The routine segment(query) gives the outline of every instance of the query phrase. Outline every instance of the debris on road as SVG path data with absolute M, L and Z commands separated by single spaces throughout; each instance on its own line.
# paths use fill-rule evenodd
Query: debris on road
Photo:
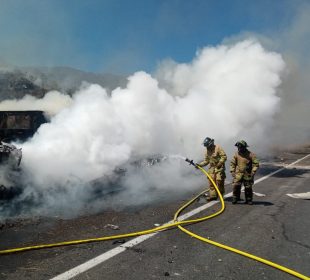
M 111 224 L 108 224 L 103 227 L 105 228 L 110 228 L 114 230 L 119 230 L 119 226 Z
M 125 240 L 115 240 L 115 242 L 114 240 L 112 244 L 123 244 L 127 241 Z

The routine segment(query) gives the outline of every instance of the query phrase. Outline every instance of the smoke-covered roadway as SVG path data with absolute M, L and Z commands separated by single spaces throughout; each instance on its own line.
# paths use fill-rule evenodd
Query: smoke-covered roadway
M 308 215 L 310 207 L 309 200 L 299 200 L 286 196 L 287 193 L 307 192 L 310 181 L 310 157 L 298 163 L 298 168 L 290 167 L 258 183 L 255 187 L 255 191 L 266 194 L 266 197 L 254 197 L 254 206 L 240 204 L 231 206 L 230 199 L 226 198 L 227 208 L 223 214 L 214 219 L 187 227 L 194 232 L 211 239 L 254 254 L 309 276 L 310 248 L 309 237 L 310 221 Z M 160 233 L 138 245 L 132 247 L 85 272 L 77 275 L 75 279 L 165 279 L 169 277 L 179 279 L 293 279 L 294 277 L 243 257 L 191 238 L 178 230 L 174 229 Z M 36 221 L 4 228 L 0 231 L 1 249 L 12 247 L 74 239 L 83 239 L 98 236 L 112 235 L 151 228 L 157 223 L 163 223 L 172 219 L 174 213 L 185 200 L 181 199 L 144 208 L 132 208 L 119 212 L 111 211 L 70 220 L 52 219 Z M 123 240 L 48 249 L 1 256 L 1 279 L 48 279 L 56 276 L 110 250 L 122 245 Z M 297 152 L 283 153 L 275 164 L 265 161 L 259 173 L 258 178 L 266 175 L 278 169 L 280 163 L 286 165 L 310 153 L 309 147 Z M 217 206 L 213 206 L 198 215 L 207 215 L 215 211 Z M 206 201 L 202 199 L 194 204 L 191 208 L 200 207 Z M 119 230 L 112 229 L 107 224 L 119 225 Z M 227 192 L 232 191 L 228 185 Z

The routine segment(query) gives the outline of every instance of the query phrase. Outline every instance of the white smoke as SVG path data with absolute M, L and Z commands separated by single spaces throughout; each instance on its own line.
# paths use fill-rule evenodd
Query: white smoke
M 49 123 L 42 125 L 32 139 L 22 145 L 23 151 L 22 167 L 29 176 L 32 188 L 44 189 L 48 191 L 48 206 L 53 207 L 65 204 L 77 203 L 88 191 L 78 186 L 102 176 L 111 176 L 116 168 L 126 165 L 133 159 L 145 158 L 155 154 L 165 155 L 178 154 L 199 160 L 203 157 L 202 140 L 207 136 L 212 137 L 228 151 L 232 151 L 235 141 L 243 138 L 258 149 L 260 145 L 265 144 L 262 140 L 272 127 L 274 117 L 278 109 L 279 103 L 277 89 L 281 82 L 281 76 L 285 63 L 279 54 L 266 51 L 256 40 L 246 40 L 229 46 L 207 47 L 198 51 L 193 61 L 187 64 L 178 64 L 174 62 L 164 62 L 158 70 L 155 78 L 144 72 L 138 72 L 129 77 L 127 88 L 116 88 L 109 97 L 106 90 L 98 85 L 88 85 L 75 94 L 66 107 L 54 116 Z M 185 176 L 187 170 L 194 171 L 174 160 L 168 160 L 148 169 L 128 168 L 126 178 L 123 183 L 128 195 L 124 203 L 131 203 L 154 200 L 159 193 L 183 191 L 200 186 L 206 179 L 195 176 Z M 51 190 L 56 185 L 62 186 L 62 192 Z
M 268 33 L 255 33 L 251 31 L 242 31 L 227 38 L 222 42 L 232 44 L 250 37 L 259 38 L 260 43 L 267 49 L 281 53 L 286 65 L 285 75 L 283 75 L 283 81 L 280 87 L 279 94 L 281 98 L 279 112 L 276 116 L 275 124 L 271 134 L 267 135 L 268 141 L 273 142 L 275 148 L 283 149 L 300 147 L 302 145 L 309 144 L 310 134 L 309 110 L 310 106 L 310 93 L 309 95 L 310 82 L 309 78 L 310 74 L 310 61 L 308 53 L 310 46 L 310 1 L 305 1 L 293 6 L 295 10 L 286 25 L 269 30 Z
M 56 91 L 51 91 L 46 94 L 42 99 L 38 99 L 33 96 L 27 95 L 23 97 L 23 98 L 19 100 L 15 99 L 5 100 L 0 103 L 0 111 L 5 110 L 3 111 L 34 110 L 39 110 L 44 111 L 47 116 L 50 117 L 55 115 L 61 111 L 64 108 L 68 107 L 71 103 L 71 99 L 69 96 Z
M 163 85 L 167 86 L 174 95 L 179 96 L 176 108 L 182 134 L 189 138 L 187 142 L 191 144 L 188 148 L 195 149 L 195 139 L 208 135 L 225 144 L 231 145 L 234 140 L 244 138 L 258 147 L 264 145 L 264 136 L 272 126 L 273 119 L 279 107 L 280 99 L 277 94 L 277 89 L 281 82 L 280 76 L 285 66 L 284 62 L 279 54 L 266 51 L 256 40 L 246 40 L 231 46 L 222 46 L 205 48 L 198 52 L 196 57 L 191 64 L 164 63 L 158 74 L 159 78 Z

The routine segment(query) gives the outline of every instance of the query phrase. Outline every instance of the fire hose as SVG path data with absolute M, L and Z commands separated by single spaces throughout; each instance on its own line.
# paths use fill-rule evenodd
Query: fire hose
M 187 234 L 197 239 L 207 243 L 221 248 L 246 257 L 257 261 L 279 270 L 287 273 L 300 279 L 310 280 L 310 277 L 307 276 L 288 268 L 265 259 L 254 255 L 223 244 L 217 242 L 201 236 L 194 233 L 183 227 L 184 225 L 188 225 L 198 223 L 215 217 L 221 214 L 225 209 L 225 205 L 224 200 L 219 190 L 212 177 L 201 167 L 195 164 L 193 160 L 185 159 L 189 163 L 200 170 L 211 182 L 215 188 L 221 203 L 221 208 L 216 212 L 208 216 L 196 219 L 180 221 L 177 220 L 181 212 L 189 206 L 201 196 L 208 190 L 205 190 L 197 195 L 177 210 L 174 216 L 174 222 L 170 224 L 166 224 L 161 226 L 142 231 L 110 236 L 80 240 L 67 241 L 63 242 L 30 246 L 26 247 L 15 248 L 3 250 L 0 250 L 0 255 L 3 255 L 40 249 L 81 244 L 125 238 L 137 236 L 144 235 L 177 227 L 182 231 Z

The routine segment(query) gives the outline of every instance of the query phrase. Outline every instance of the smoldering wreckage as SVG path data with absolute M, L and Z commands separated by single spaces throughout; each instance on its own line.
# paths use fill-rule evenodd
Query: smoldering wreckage
M 20 165 L 22 158 L 22 149 L 17 147 L 9 142 L 16 141 L 25 141 L 34 134 L 40 125 L 47 121 L 42 111 L 0 111 L 0 171 L 1 169 L 0 178 L 0 200 L 4 201 L 11 200 L 22 192 L 21 184 L 18 180 L 20 169 Z
M 19 214 L 22 210 L 16 210 L 16 205 L 12 206 L 18 199 L 18 204 L 36 204 L 31 197 L 19 199 L 25 188 L 23 180 L 23 168 L 21 167 L 22 155 L 22 149 L 18 147 L 18 144 L 13 145 L 12 143 L 23 143 L 33 136 L 41 125 L 48 122 L 48 118 L 45 116 L 43 111 L 0 111 L 0 206 L 10 209 L 8 213 L 12 212 L 12 215 Z M 167 157 L 160 155 L 151 155 L 148 157 L 132 159 L 127 165 L 116 167 L 111 175 L 103 175 L 102 177 L 95 179 L 88 183 L 89 190 L 93 197 L 99 198 L 123 191 L 123 181 L 128 169 L 139 169 L 155 165 L 160 162 L 164 161 Z M 26 207 L 17 207 L 23 209 Z

